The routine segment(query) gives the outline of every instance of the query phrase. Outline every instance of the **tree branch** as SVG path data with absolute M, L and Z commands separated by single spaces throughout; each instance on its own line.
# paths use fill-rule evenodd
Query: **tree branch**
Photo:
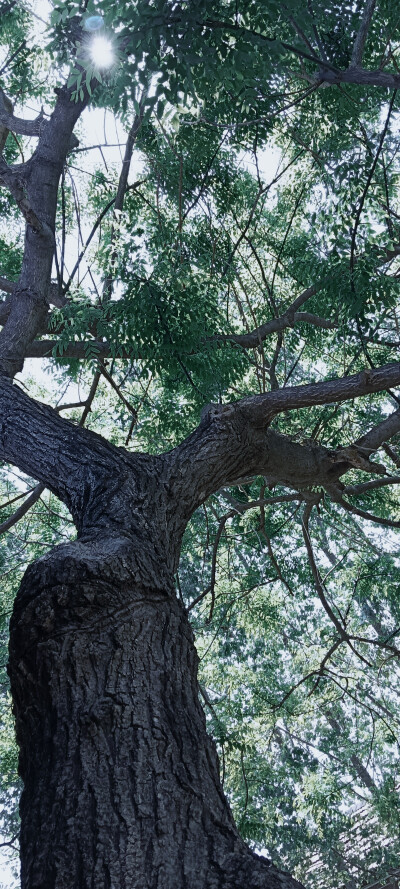
M 25 120 L 21 118 L 15 117 L 9 109 L 13 109 L 11 103 L 0 86 L 0 123 L 8 130 L 20 135 L 33 136 L 40 136 L 42 128 L 46 122 L 42 111 L 34 120 Z
M 348 83 L 367 86 L 375 86 L 387 89 L 400 89 L 400 75 L 387 73 L 380 70 L 370 71 L 364 69 L 358 66 L 352 67 L 342 71 L 334 70 L 327 68 L 324 63 L 317 72 L 316 77 L 321 83 L 337 84 Z
M 283 705 L 296 690 L 309 679 L 315 676 L 317 677 L 316 683 L 314 683 L 313 689 L 308 693 L 307 697 L 310 697 L 317 687 L 322 677 L 325 673 L 326 664 L 331 657 L 343 642 L 341 637 L 334 642 L 326 653 L 320 664 L 319 668 L 312 670 L 298 681 L 284 696 L 279 703 L 273 706 L 274 710 L 280 709 Z
M 366 0 L 359 29 L 354 42 L 349 68 L 357 68 L 361 65 L 364 48 L 376 2 L 376 0 Z
M 254 329 L 244 334 L 215 334 L 206 341 L 225 341 L 234 343 L 246 349 L 257 348 L 266 337 L 273 333 L 280 332 L 289 327 L 293 327 L 298 323 L 308 323 L 321 328 L 336 329 L 337 325 L 333 322 L 312 313 L 298 311 L 310 298 L 317 294 L 326 281 L 322 280 L 302 291 L 299 295 L 281 316 L 274 318 Z M 398 256 L 400 252 L 400 246 L 384 250 L 384 254 L 378 257 L 378 268 L 387 263 L 392 259 Z M 248 242 L 260 267 L 265 286 L 266 280 L 261 263 L 253 245 L 247 236 L 245 238 Z M 352 243 L 352 250 L 350 258 L 350 264 L 353 269 L 359 259 L 354 256 L 354 247 Z M 374 162 L 372 173 L 374 171 L 379 154 L 380 148 Z M 382 142 L 385 134 L 390 115 L 388 116 L 383 135 Z
M 133 458 L 126 452 L 117 448 L 96 434 L 71 423 L 50 407 L 35 401 L 26 395 L 20 388 L 4 377 L 0 378 L 0 459 L 17 466 L 26 474 L 36 479 L 48 488 L 67 505 L 78 526 L 82 527 L 84 516 L 96 496 L 97 485 L 104 484 L 104 477 L 111 481 L 113 476 L 120 481 L 127 467 L 123 468 L 125 463 L 129 464 L 130 473 L 134 472 Z
M 1 276 L 0 277 L 0 290 L 1 290 L 7 293 L 13 293 L 14 289 L 16 285 L 15 282 L 8 281 L 7 279 Z
M 113 197 L 103 208 L 92 227 L 92 228 L 82 248 L 70 275 L 68 280 L 63 289 L 63 294 L 67 293 L 84 256 L 96 232 L 100 226 L 103 219 L 111 208 L 115 203 L 117 197 Z M 140 180 L 126 187 L 133 190 L 137 188 L 147 180 Z M 84 353 L 82 356 L 75 356 L 78 357 L 85 357 Z
M 379 140 L 378 146 L 370 169 L 368 173 L 367 180 L 359 201 L 355 216 L 355 220 L 352 229 L 350 256 L 350 267 L 352 278 L 352 288 L 354 288 L 354 281 L 353 274 L 354 270 L 356 242 L 357 232 L 361 217 L 364 205 L 376 166 L 382 149 L 389 125 L 390 120 L 396 95 L 396 91 L 394 91 L 389 106 L 386 118 Z
M 38 484 L 20 507 L 10 516 L 6 520 L 0 524 L 0 534 L 1 534 L 7 531 L 17 523 L 39 499 L 42 493 L 45 489 L 45 484 Z
M 270 422 L 273 417 L 281 412 L 319 404 L 325 404 L 339 402 L 369 394 L 384 391 L 388 388 L 400 385 L 400 363 L 393 363 L 374 369 L 366 369 L 357 374 L 350 376 L 328 381 L 283 389 L 255 396 L 250 396 L 237 403 L 237 407 L 248 421 L 256 424 Z M 355 444 L 362 445 L 363 438 Z
M 59 352 L 60 359 L 67 358 L 87 359 L 89 354 L 91 358 L 95 354 L 96 358 L 103 359 L 113 357 L 113 350 L 110 344 L 105 341 L 94 340 L 78 341 L 73 341 L 60 351 L 59 350 L 60 342 L 55 339 L 53 340 L 44 339 L 32 341 L 26 348 L 25 358 L 51 358 Z M 138 357 L 133 345 L 132 349 L 118 347 L 118 357 L 123 359 L 127 358 Z
M 0 184 L 4 185 L 10 191 L 27 223 L 35 233 L 40 235 L 47 234 L 48 237 L 51 233 L 44 225 L 43 221 L 39 218 L 27 196 L 26 189 L 26 182 L 24 178 L 25 165 L 9 166 L 6 162 L 3 157 L 0 157 Z
M 385 442 L 396 434 L 400 432 L 400 409 L 398 409 L 383 421 L 371 429 L 357 440 L 354 444 L 358 447 L 363 449 L 367 452 L 371 453 L 381 447 Z
M 323 607 L 342 640 L 346 642 L 359 659 L 368 666 L 371 666 L 370 662 L 360 653 L 354 647 L 352 643 L 351 638 L 331 607 L 325 595 L 321 578 L 315 560 L 309 530 L 309 520 L 312 508 L 312 504 L 308 504 L 304 511 L 302 523 L 303 535 L 316 590 L 319 598 Z
M 369 491 L 379 489 L 391 485 L 400 484 L 400 477 L 390 476 L 386 476 L 385 478 L 377 479 L 373 481 L 363 483 L 356 485 L 349 485 L 344 488 L 344 493 L 352 495 L 360 495 Z
M 289 309 L 281 317 L 272 319 L 259 327 L 245 334 L 218 334 L 209 338 L 208 341 L 224 341 L 233 343 L 247 349 L 251 349 L 256 348 L 271 334 L 282 331 L 289 327 L 293 327 L 299 323 L 307 323 L 317 327 L 328 329 L 336 329 L 337 325 L 333 322 L 327 320 L 309 312 L 296 312 Z
M 199 428 L 166 457 L 169 465 L 170 483 L 181 491 L 183 473 L 186 479 L 185 503 L 181 514 L 175 516 L 179 526 L 211 492 L 246 475 L 264 475 L 269 484 L 281 483 L 297 490 L 319 484 L 331 489 L 338 472 L 342 474 L 355 463 L 349 448 L 330 450 L 314 442 L 299 444 L 265 426 L 280 412 L 316 404 L 338 402 L 385 389 L 400 382 L 400 364 L 393 364 L 337 380 L 284 389 L 246 398 L 231 404 L 206 406 Z M 64 500 L 68 500 L 69 477 L 80 474 L 86 458 L 89 469 L 93 463 L 91 448 L 113 462 L 124 455 L 90 432 L 81 433 L 92 438 L 75 443 L 76 428 L 56 415 L 51 409 L 32 401 L 18 388 L 3 381 L 0 388 L 0 456 L 37 478 Z M 398 429 L 400 412 L 395 413 L 360 439 L 353 448 L 357 456 L 364 448 L 369 453 Z M 45 442 L 48 455 L 46 466 L 31 447 L 34 439 L 40 444 Z M 61 460 L 59 456 L 60 441 L 65 439 Z M 15 433 L 11 434 L 12 424 L 15 424 Z
M 0 175 L 11 189 L 26 218 L 25 248 L 20 278 L 14 292 L 8 319 L 0 333 L 0 372 L 12 377 L 22 368 L 27 348 L 44 326 L 48 305 L 47 298 L 55 244 L 54 233 L 59 181 L 71 141 L 73 129 L 89 99 L 88 90 L 84 90 L 82 99 L 74 103 L 71 99 L 71 89 L 64 87 L 56 89 L 57 99 L 52 115 L 41 132 L 36 150 L 26 166 L 19 168 L 8 168 L 4 161 L 0 160 Z M 21 183 L 19 173 L 23 174 L 29 167 L 29 179 Z M 37 238 L 38 232 L 47 236 Z
M 354 65 L 343 71 L 339 70 L 325 59 L 318 58 L 316 54 L 306 52 L 290 44 L 265 35 L 260 32 L 240 27 L 229 22 L 208 19 L 201 25 L 213 29 L 225 29 L 231 33 L 236 34 L 238 38 L 247 35 L 256 39 L 259 45 L 263 43 L 266 45 L 279 42 L 282 47 L 300 58 L 313 62 L 319 68 L 315 76 L 315 82 L 336 84 L 343 83 L 350 83 L 396 89 L 400 88 L 400 75 L 386 73 L 380 70 L 369 71 L 362 68 L 360 64 L 361 59 Z M 356 51 L 355 61 L 363 50 L 373 10 L 368 8 L 364 13 L 360 31 L 356 39 L 357 46 L 353 46 Z M 367 0 L 367 5 L 369 8 L 372 0 Z
M 205 624 L 210 624 L 212 619 L 215 603 L 215 587 L 216 579 L 217 557 L 218 548 L 221 537 L 224 531 L 227 520 L 233 516 L 233 510 L 224 515 L 220 520 L 215 538 L 213 547 L 211 571 L 210 584 L 208 589 L 211 594 L 211 601 L 209 614 Z
M 366 435 L 367 446 L 363 448 L 364 437 L 352 447 L 333 449 L 325 448 L 313 441 L 299 444 L 267 427 L 276 415 L 285 411 L 318 404 L 336 403 L 374 392 L 384 391 L 391 385 L 400 384 L 400 364 L 394 364 L 336 380 L 271 391 L 262 395 L 247 397 L 238 402 L 222 405 L 209 405 L 204 409 L 199 427 L 178 447 L 168 454 L 171 486 L 181 488 L 182 474 L 188 481 L 181 515 L 176 516 L 178 534 L 180 526 L 211 493 L 246 476 L 264 475 L 268 484 L 281 484 L 297 491 L 318 485 L 337 496 L 337 481 L 349 468 L 354 467 L 373 472 L 385 472 L 384 468 L 369 462 L 368 458 L 373 448 L 372 442 L 377 446 L 397 428 L 397 418 L 389 418 Z
M 109 383 L 116 393 L 121 401 L 125 406 L 131 414 L 137 421 L 137 412 L 134 406 L 127 400 L 122 392 L 120 387 L 117 385 L 112 376 L 107 370 L 103 362 L 99 361 L 100 372 Z
M 114 214 L 123 210 L 124 201 L 128 186 L 128 178 L 134 146 L 143 121 L 146 100 L 148 92 L 148 87 L 143 89 L 138 108 L 128 135 L 123 162 L 118 184 L 117 192 L 115 197 Z M 113 276 L 112 271 L 117 259 L 117 248 L 115 242 L 115 226 L 113 222 L 110 237 L 111 254 L 110 261 L 110 271 L 105 278 L 103 286 L 103 298 L 110 299 L 112 295 L 113 283 Z
M 400 521 L 391 520 L 378 516 L 374 515 L 351 504 L 343 498 L 339 492 L 334 497 L 335 500 L 343 509 L 351 514 L 356 515 L 362 518 L 385 527 L 400 528 Z
M 59 287 L 57 282 L 50 282 L 47 296 L 49 304 L 53 305 L 60 308 L 68 303 L 68 298 L 59 292 Z M 10 281 L 0 275 L 0 290 L 1 290 L 9 294 L 13 294 L 17 286 L 17 282 Z M 4 314 L 0 315 L 0 324 L 4 324 L 9 313 L 10 305 L 8 304 L 7 316 Z M 0 308 L 2 305 L 0 302 Z

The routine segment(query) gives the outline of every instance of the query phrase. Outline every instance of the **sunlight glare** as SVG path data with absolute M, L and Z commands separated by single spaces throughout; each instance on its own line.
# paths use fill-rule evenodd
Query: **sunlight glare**
M 99 69 L 109 68 L 114 63 L 114 55 L 112 45 L 110 40 L 103 36 L 96 36 L 92 41 L 90 47 L 90 56 L 95 66 Z

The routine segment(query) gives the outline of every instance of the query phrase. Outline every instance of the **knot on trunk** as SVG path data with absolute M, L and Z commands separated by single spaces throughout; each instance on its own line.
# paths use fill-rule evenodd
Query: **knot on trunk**
M 201 415 L 201 425 L 207 425 L 214 421 L 224 421 L 233 417 L 236 412 L 234 404 L 227 404 L 209 403 L 202 408 Z
M 122 620 L 124 611 L 133 607 L 145 597 L 151 599 L 155 597 L 162 601 L 174 595 L 173 579 L 164 565 L 157 565 L 157 557 L 148 542 L 141 540 L 134 545 L 130 539 L 110 534 L 108 536 L 79 540 L 59 546 L 32 564 L 25 573 L 16 601 L 12 621 L 14 628 L 21 627 L 28 643 L 35 644 L 41 638 L 48 638 L 53 634 L 80 628 L 86 621 L 107 622 L 119 612 Z

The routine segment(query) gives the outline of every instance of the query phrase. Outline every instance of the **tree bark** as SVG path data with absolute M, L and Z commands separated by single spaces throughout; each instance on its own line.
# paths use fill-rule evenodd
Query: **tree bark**
M 88 102 L 89 94 L 85 89 L 83 99 L 76 102 L 71 101 L 71 88 L 56 88 L 57 100 L 49 121 L 43 121 L 39 129 L 39 139 L 35 152 L 25 164 L 9 166 L 0 157 L 0 183 L 6 185 L 13 195 L 26 221 L 24 253 L 20 277 L 14 288 L 6 325 L 0 332 L 0 372 L 12 378 L 23 367 L 27 347 L 41 330 L 46 329 L 51 271 L 55 246 L 55 220 L 59 182 L 64 164 L 73 138 L 73 129 Z
M 247 848 L 237 831 L 220 783 L 217 753 L 207 733 L 204 714 L 198 700 L 196 651 L 186 613 L 176 598 L 167 564 L 155 584 L 152 557 L 146 577 L 146 553 L 153 547 L 152 536 L 135 544 L 112 533 L 107 538 L 91 536 L 57 548 L 28 569 L 17 597 L 11 625 L 10 671 L 20 754 L 20 770 L 24 785 L 21 803 L 21 841 L 22 889 L 189 889 L 295 889 L 299 884 Z

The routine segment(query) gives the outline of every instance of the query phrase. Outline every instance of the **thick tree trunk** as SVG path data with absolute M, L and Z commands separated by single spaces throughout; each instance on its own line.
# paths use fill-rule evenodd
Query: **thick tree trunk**
M 18 594 L 11 626 L 10 668 L 24 789 L 21 802 L 22 889 L 210 889 L 292 889 L 299 884 L 248 850 L 237 832 L 219 781 L 218 761 L 214 745 L 208 737 L 197 691 L 197 658 L 187 617 L 168 584 L 152 585 L 127 579 L 127 545 L 111 536 L 109 541 L 76 543 L 58 548 L 28 569 Z

